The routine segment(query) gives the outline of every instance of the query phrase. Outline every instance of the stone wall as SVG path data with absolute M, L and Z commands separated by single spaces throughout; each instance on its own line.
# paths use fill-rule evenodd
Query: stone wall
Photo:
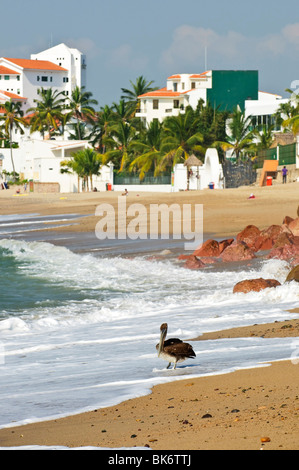
M 223 173 L 225 180 L 225 188 L 236 188 L 242 186 L 251 185 L 255 183 L 257 179 L 257 173 L 253 165 L 250 161 L 246 162 L 235 163 L 228 160 L 225 160 L 222 164 L 223 169 Z
M 50 183 L 34 182 L 33 185 L 33 191 L 36 193 L 59 193 L 60 191 L 60 187 L 59 183 Z

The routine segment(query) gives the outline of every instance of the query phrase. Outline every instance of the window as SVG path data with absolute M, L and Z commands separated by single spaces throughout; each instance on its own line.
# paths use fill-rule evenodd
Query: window
M 21 76 L 17 75 L 17 81 L 20 81 L 20 77 Z
M 46 82 L 48 81 L 48 77 L 46 76 L 42 76 L 41 79 L 41 81 Z
M 195 82 L 191 82 L 191 89 L 195 89 L 196 87 L 196 86 Z
M 10 80 L 10 76 L 8 75 L 4 75 L 4 80 Z
M 173 83 L 173 91 L 176 92 L 177 92 L 178 86 L 178 84 L 177 83 Z
M 153 101 L 153 109 L 159 109 L 159 100 L 155 99 Z
M 174 109 L 178 109 L 179 107 L 179 100 L 174 100 L 173 103 L 173 107 Z
M 185 90 L 185 83 L 183 82 L 181 86 L 182 86 L 182 90 Z
M 51 83 L 53 81 L 53 77 L 51 75 L 50 80 Z
M 40 76 L 37 76 L 37 81 L 40 81 Z
M 67 77 L 63 77 L 63 82 L 65 83 L 69 82 L 69 78 Z

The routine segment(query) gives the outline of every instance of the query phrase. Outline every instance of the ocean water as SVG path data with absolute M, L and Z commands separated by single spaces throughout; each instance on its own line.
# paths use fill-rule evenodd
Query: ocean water
M 255 260 L 247 264 L 221 266 L 215 265 L 196 271 L 187 270 L 177 261 L 178 247 L 169 243 L 170 251 L 166 252 L 167 241 L 154 250 L 150 242 L 141 245 L 133 250 L 131 242 L 122 241 L 113 252 L 111 244 L 103 248 L 96 239 L 81 234 L 75 238 L 65 235 L 37 233 L 29 239 L 19 232 L 19 220 L 10 221 L 2 217 L 2 225 L 11 223 L 9 236 L 0 230 L 0 372 L 1 376 L 0 399 L 0 428 L 68 415 L 116 404 L 124 400 L 149 393 L 152 386 L 161 383 L 195 377 L 225 373 L 242 368 L 264 366 L 265 362 L 290 358 L 297 346 L 290 338 L 279 339 L 247 338 L 192 342 L 197 358 L 180 363 L 176 370 L 166 370 L 167 363 L 157 357 L 155 346 L 159 339 L 159 327 L 162 322 L 168 322 L 170 335 L 190 340 L 205 332 L 296 317 L 287 310 L 299 306 L 299 284 L 291 283 L 257 293 L 232 294 L 233 286 L 242 279 L 259 277 L 274 278 L 283 282 L 289 270 L 288 263 L 277 260 Z M 156 256 L 148 257 L 152 249 Z M 122 252 L 128 256 L 118 256 Z

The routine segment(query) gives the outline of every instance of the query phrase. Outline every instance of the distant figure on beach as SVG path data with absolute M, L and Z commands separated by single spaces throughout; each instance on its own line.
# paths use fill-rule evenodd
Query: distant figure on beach
M 125 189 L 124 193 L 122 193 L 123 196 L 127 196 L 128 195 L 128 191 L 129 190 Z
M 285 165 L 282 170 L 283 182 L 283 184 L 285 184 L 287 180 L 287 175 L 288 171 Z

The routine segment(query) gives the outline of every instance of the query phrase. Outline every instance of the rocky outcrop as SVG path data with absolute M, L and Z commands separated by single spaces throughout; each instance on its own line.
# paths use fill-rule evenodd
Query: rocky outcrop
M 298 282 L 299 282 L 299 264 L 298 264 L 291 270 L 286 279 L 286 282 L 289 282 L 294 280 Z
M 261 278 L 257 279 L 245 280 L 241 281 L 234 286 L 233 293 L 239 293 L 237 292 L 247 293 L 252 291 L 257 292 L 259 292 L 264 289 L 276 287 L 281 285 L 277 280 L 273 279 L 266 279 Z
M 253 225 L 249 225 L 243 229 L 237 236 L 236 238 L 238 242 L 244 242 L 248 245 L 247 246 L 251 248 L 255 248 L 256 241 L 259 236 L 261 232 L 259 228 Z
M 241 261 L 248 260 L 255 258 L 256 258 L 254 251 L 250 248 L 248 246 L 245 242 L 239 242 L 241 243 L 236 243 L 232 244 L 225 249 L 222 253 L 220 257 L 221 257 L 222 261 L 227 262 Z
M 202 261 L 195 256 L 191 255 L 190 255 L 184 264 L 184 268 L 193 270 L 202 268 L 206 266 Z
M 220 255 L 219 244 L 216 240 L 210 239 L 208 239 L 208 240 L 195 250 L 193 254 L 194 256 L 203 257 L 217 257 Z
M 290 222 L 288 226 L 294 236 L 299 236 L 299 218 L 296 219 Z

